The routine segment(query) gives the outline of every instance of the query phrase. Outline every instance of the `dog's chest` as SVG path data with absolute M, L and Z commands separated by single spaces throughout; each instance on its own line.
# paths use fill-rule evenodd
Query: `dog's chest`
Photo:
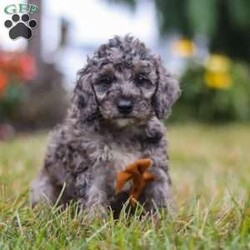
M 116 171 L 120 171 L 125 169 L 127 166 L 129 164 L 135 161 L 136 160 L 141 158 L 141 153 L 137 147 L 133 145 L 129 146 L 119 144 L 115 143 L 111 143 L 109 147 L 110 151 L 110 159 L 113 164 L 111 164 L 115 167 Z

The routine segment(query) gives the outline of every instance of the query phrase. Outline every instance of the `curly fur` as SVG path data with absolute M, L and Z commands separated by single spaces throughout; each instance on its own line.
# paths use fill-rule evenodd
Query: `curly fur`
M 156 181 L 149 183 L 140 198 L 140 202 L 148 212 L 157 207 L 167 207 L 171 206 L 170 178 L 168 172 L 167 145 L 165 137 L 166 132 L 161 120 L 171 111 L 171 107 L 178 97 L 180 92 L 178 83 L 165 69 L 160 58 L 151 53 L 142 42 L 130 36 L 120 37 L 116 36 L 106 44 L 100 46 L 92 58 L 88 58 L 87 66 L 79 72 L 79 77 L 73 95 L 70 107 L 64 122 L 55 129 L 50 138 L 43 168 L 37 178 L 33 181 L 32 186 L 31 200 L 33 205 L 44 200 L 54 204 L 57 200 L 62 188 L 65 187 L 60 200 L 60 204 L 64 204 L 71 200 L 77 200 L 84 209 L 91 211 L 103 211 L 109 207 L 119 210 L 128 197 L 129 184 L 118 198 L 115 194 L 115 181 L 117 172 L 122 170 L 130 163 L 140 158 L 152 158 L 153 164 L 150 171 L 156 176 Z M 129 99 L 133 104 L 133 111 L 128 115 L 120 114 L 117 107 L 117 103 L 121 98 Z

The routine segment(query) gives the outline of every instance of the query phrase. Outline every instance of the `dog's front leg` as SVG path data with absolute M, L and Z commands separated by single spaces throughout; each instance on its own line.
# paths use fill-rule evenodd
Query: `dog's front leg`
M 163 209 L 173 213 L 175 209 L 175 204 L 172 196 L 171 187 L 171 182 L 169 176 L 167 172 L 167 165 L 166 168 L 157 166 L 154 166 L 154 162 L 150 172 L 155 176 L 155 180 L 149 183 L 148 184 L 145 188 L 143 193 L 140 198 L 140 202 L 144 207 L 146 211 L 151 213 L 155 213 L 155 212 Z
M 109 165 L 109 164 L 102 163 L 94 167 L 94 168 L 93 172 L 95 176 L 94 177 L 90 187 L 87 192 L 86 196 L 86 200 L 85 200 L 83 205 L 84 209 L 90 217 L 105 217 L 110 206 L 112 199 L 112 197 L 114 197 L 115 192 L 114 188 L 115 184 L 115 176 L 116 176 L 114 171 Z

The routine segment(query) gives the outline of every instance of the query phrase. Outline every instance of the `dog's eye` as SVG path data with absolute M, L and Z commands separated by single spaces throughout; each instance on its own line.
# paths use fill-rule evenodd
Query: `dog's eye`
M 139 75 L 135 78 L 135 81 L 136 85 L 141 86 L 147 85 L 151 85 L 151 81 L 147 78 L 148 77 L 142 74 L 141 74 Z
M 105 77 L 104 77 L 100 79 L 100 83 L 103 84 L 108 85 L 112 83 L 113 82 L 113 78 L 109 76 Z
M 114 77 L 110 76 L 103 76 L 99 78 L 96 83 L 97 85 L 105 90 L 109 88 L 114 81 Z

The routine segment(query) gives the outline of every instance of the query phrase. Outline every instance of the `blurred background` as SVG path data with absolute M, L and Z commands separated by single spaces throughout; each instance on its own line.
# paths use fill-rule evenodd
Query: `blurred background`
M 13 137 L 16 131 L 30 131 L 39 129 L 50 128 L 63 119 L 68 104 L 70 93 L 74 87 L 77 71 L 85 65 L 87 55 L 91 56 L 97 47 L 115 35 L 123 35 L 130 34 L 139 38 L 154 51 L 160 54 L 167 68 L 181 81 L 182 95 L 173 111 L 170 122 L 204 122 L 209 123 L 250 122 L 250 117 L 250 12 L 250 0 L 244 0 L 97 0 L 83 0 L 65 1 L 34 0 L 28 2 L 39 6 L 40 11 L 30 16 L 38 21 L 38 27 L 34 30 L 32 39 L 28 40 L 20 37 L 12 41 L 9 37 L 9 31 L 3 24 L 7 19 L 11 19 L 11 15 L 4 13 L 4 8 L 8 5 L 13 4 L 27 3 L 27 1 L 0 0 L 0 31 L 0 139 L 7 139 Z

